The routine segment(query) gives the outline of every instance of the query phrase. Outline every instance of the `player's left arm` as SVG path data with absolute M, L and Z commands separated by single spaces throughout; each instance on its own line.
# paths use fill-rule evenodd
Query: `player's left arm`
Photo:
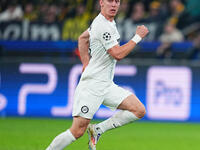
M 89 62 L 90 58 L 88 51 L 89 47 L 89 33 L 87 29 L 86 31 L 85 31 L 79 36 L 78 43 L 78 47 L 80 54 L 81 61 L 83 65 L 83 70 L 81 71 L 84 71 Z

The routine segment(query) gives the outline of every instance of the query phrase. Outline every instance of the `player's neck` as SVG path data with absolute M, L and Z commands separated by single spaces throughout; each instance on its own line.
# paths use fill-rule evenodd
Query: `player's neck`
M 109 16 L 105 14 L 105 13 L 101 11 L 101 13 L 108 21 L 112 22 L 114 19 L 114 17 Z

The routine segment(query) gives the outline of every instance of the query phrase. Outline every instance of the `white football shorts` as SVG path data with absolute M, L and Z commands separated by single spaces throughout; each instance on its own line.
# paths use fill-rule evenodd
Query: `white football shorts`
M 117 107 L 121 104 L 123 100 L 132 94 L 131 92 L 127 90 L 120 87 L 113 82 L 101 82 L 93 79 L 89 79 L 91 80 L 80 81 L 75 91 L 73 109 L 72 116 L 80 116 L 84 118 L 91 119 L 92 119 L 95 113 L 96 113 L 100 106 L 102 104 L 108 107 L 113 110 L 117 109 Z

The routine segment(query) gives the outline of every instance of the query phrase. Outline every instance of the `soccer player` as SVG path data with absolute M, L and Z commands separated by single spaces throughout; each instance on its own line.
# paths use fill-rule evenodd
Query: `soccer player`
M 88 127 L 89 143 L 89 150 L 96 150 L 96 145 L 100 137 L 105 131 L 122 126 L 139 119 L 145 115 L 145 107 L 134 94 L 118 86 L 113 82 L 114 70 L 117 61 L 122 59 L 128 55 L 133 50 L 137 43 L 141 41 L 148 33 L 148 29 L 143 25 L 136 28 L 136 33 L 130 41 L 123 46 L 119 46 L 119 42 L 120 36 L 117 30 L 114 18 L 118 11 L 120 4 L 120 0 L 99 0 L 101 8 L 100 14 L 95 18 L 90 27 L 90 28 L 81 34 L 78 41 L 78 45 L 83 66 L 83 72 L 79 83 L 76 89 L 73 110 L 73 122 L 71 128 L 60 134 L 54 139 L 47 149 L 48 150 L 62 150 L 74 141 L 82 136 Z M 102 103 L 103 104 L 114 109 L 121 109 L 116 114 L 104 121 L 98 124 L 89 124 L 94 115 L 97 111 Z

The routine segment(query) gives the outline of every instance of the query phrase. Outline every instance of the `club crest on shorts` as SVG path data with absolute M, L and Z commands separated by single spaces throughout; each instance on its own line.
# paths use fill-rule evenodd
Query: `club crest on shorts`
M 107 41 L 111 39 L 111 37 L 110 33 L 106 32 L 103 34 L 103 39 L 105 39 Z
M 88 113 L 89 109 L 87 106 L 83 106 L 82 105 L 81 112 L 85 114 Z

